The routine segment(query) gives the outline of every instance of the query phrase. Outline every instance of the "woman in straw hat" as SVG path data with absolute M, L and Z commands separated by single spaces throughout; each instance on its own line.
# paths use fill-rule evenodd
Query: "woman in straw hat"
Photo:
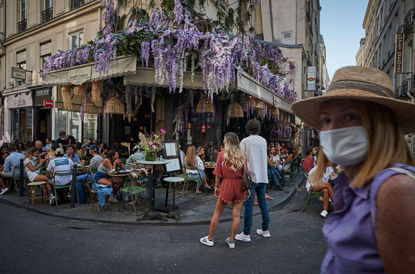
M 364 67 L 345 67 L 337 71 L 327 92 L 322 96 L 298 101 L 292 105 L 293 112 L 311 126 L 320 130 L 321 158 L 315 176 L 322 175 L 328 161 L 341 165 L 344 170 L 335 181 L 334 206 L 335 211 L 329 215 L 323 229 L 329 248 L 322 265 L 321 273 L 415 273 L 415 174 L 414 160 L 403 135 L 415 131 L 415 104 L 400 100 L 394 99 L 392 83 L 386 74 L 376 69 Z

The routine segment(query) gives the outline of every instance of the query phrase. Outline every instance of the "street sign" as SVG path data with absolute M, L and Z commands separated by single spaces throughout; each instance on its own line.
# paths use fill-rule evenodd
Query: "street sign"
M 43 106 L 47 108 L 53 108 L 54 106 L 54 101 L 52 100 L 43 100 Z
M 12 68 L 11 77 L 14 78 L 24 80 L 26 79 L 26 70 L 21 68 L 13 67 Z
M 316 89 L 316 66 L 309 66 L 307 69 L 307 89 L 305 90 L 311 91 L 315 91 Z
M 396 41 L 395 60 L 395 73 L 402 73 L 402 62 L 403 44 L 403 33 L 397 33 L 396 36 Z

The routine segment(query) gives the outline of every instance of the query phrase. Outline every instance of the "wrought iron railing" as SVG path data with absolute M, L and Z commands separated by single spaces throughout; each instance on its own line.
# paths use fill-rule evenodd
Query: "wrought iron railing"
M 18 29 L 18 33 L 25 31 L 27 28 L 27 19 L 25 19 L 17 23 L 18 27 L 17 25 Z
M 404 78 L 401 82 L 399 86 L 397 86 L 396 91 L 396 97 L 400 98 L 404 98 L 408 96 L 408 92 L 413 95 L 415 94 L 415 74 L 413 73 L 409 73 L 405 74 Z
M 86 1 L 84 0 L 71 0 L 71 10 L 76 9 L 84 5 Z
M 45 10 L 41 12 L 41 15 L 42 23 L 46 22 L 52 19 L 53 17 L 53 7 L 49 7 L 51 8 L 45 9 Z
M 413 23 L 415 18 L 415 9 L 412 9 L 408 11 L 404 18 L 404 26 L 403 24 L 404 31 L 405 33 L 409 33 L 412 32 Z

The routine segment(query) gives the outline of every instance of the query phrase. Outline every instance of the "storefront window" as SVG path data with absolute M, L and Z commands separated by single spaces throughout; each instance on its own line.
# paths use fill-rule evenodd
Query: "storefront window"
M 83 140 L 85 143 L 87 139 L 91 139 L 95 140 L 98 139 L 98 115 L 96 114 L 85 114 L 84 118 L 83 133 Z
M 82 128 L 80 116 L 79 112 L 70 112 L 69 126 L 69 134 L 75 137 L 76 140 L 80 140 L 81 138 L 81 130 Z
M 16 109 L 12 109 L 12 138 L 13 140 L 17 140 L 25 142 L 33 141 L 32 138 L 32 123 L 33 109 L 31 108 L 20 108 Z
M 59 133 L 59 132 L 64 131 L 66 132 L 67 122 L 67 115 L 68 111 L 55 109 L 56 129 L 56 135 L 60 134 Z M 59 136 L 53 136 L 52 138 L 56 139 Z

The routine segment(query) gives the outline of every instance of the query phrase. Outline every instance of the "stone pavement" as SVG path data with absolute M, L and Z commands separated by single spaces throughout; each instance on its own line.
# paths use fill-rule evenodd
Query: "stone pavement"
M 57 208 L 46 203 L 37 201 L 33 207 L 28 201 L 27 196 L 21 197 L 15 192 L 0 196 L 0 202 L 24 208 L 39 213 L 51 216 L 75 220 L 114 223 L 127 224 L 168 225 L 172 224 L 177 225 L 208 224 L 213 213 L 215 206 L 217 200 L 211 192 L 207 192 L 196 196 L 193 191 L 189 191 L 183 196 L 181 193 L 181 184 L 176 189 L 176 204 L 178 208 L 174 213 L 179 216 L 178 220 L 167 218 L 164 220 L 143 220 L 142 218 L 147 208 L 147 204 L 146 193 L 142 198 L 141 204 L 138 204 L 137 211 L 138 216 L 134 213 L 131 205 L 127 205 L 125 209 L 121 204 L 111 204 L 111 208 L 99 212 L 91 211 L 91 203 L 76 205 L 76 208 Z M 275 210 L 283 207 L 296 192 L 298 187 L 303 183 L 304 179 L 303 173 L 295 172 L 293 181 L 287 183 L 283 191 L 278 191 L 270 190 L 266 192 L 275 199 L 268 201 L 269 210 Z M 156 206 L 164 204 L 165 194 L 166 190 L 160 188 L 156 190 Z M 228 221 L 232 220 L 232 215 L 231 204 L 225 210 L 220 221 Z M 254 206 L 254 215 L 260 214 L 260 210 L 258 206 Z M 172 193 L 169 194 L 169 205 L 171 205 L 171 199 Z M 160 215 L 166 216 L 165 212 Z M 242 210 L 241 215 L 244 215 Z

